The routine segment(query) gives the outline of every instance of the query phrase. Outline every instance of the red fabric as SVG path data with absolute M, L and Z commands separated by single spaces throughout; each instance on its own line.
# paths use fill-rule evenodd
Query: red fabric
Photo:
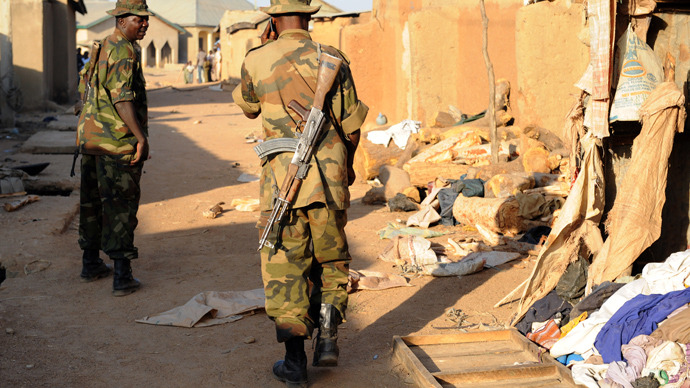
M 540 345 L 549 350 L 560 338 L 561 332 L 559 327 L 554 320 L 555 319 L 550 319 L 545 325 L 536 330 L 532 332 L 527 334 L 527 338 Z

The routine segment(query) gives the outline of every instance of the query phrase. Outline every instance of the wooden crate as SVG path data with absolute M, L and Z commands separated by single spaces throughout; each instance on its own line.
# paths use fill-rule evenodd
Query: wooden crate
M 576 387 L 569 370 L 514 329 L 445 335 L 411 336 L 395 336 L 393 341 L 394 357 L 407 368 L 418 387 L 425 387 L 522 388 L 551 387 Z

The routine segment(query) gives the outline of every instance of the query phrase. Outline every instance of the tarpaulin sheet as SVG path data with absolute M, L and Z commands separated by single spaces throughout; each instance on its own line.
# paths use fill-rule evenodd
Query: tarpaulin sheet
M 585 244 L 592 253 L 597 252 L 603 242 L 598 227 L 604 208 L 604 175 L 600 153 L 601 141 L 593 136 L 590 131 L 581 141 L 583 152 L 582 168 L 555 223 L 539 255 L 532 273 L 525 286 L 513 324 L 519 321 L 534 302 L 542 298 L 555 288 L 560 278 L 570 263 L 576 260 L 581 246 Z M 518 293 L 525 283 L 512 292 Z
M 640 112 L 643 124 L 641 132 L 634 140 L 631 161 L 621 186 L 617 193 L 617 199 L 606 220 L 608 237 L 599 253 L 595 257 L 589 270 L 588 283 L 588 291 L 595 285 L 615 279 L 633 263 L 646 248 L 660 237 L 662 220 L 661 214 L 664 204 L 668 170 L 668 161 L 673 145 L 675 132 L 682 132 L 686 114 L 684 108 L 684 96 L 673 82 L 664 82 L 656 88 L 641 107 Z
M 139 319 L 135 322 L 157 325 L 185 327 L 202 327 L 232 322 L 241 319 L 243 313 L 264 308 L 265 297 L 263 288 L 247 291 L 227 291 L 223 292 L 211 291 L 203 292 L 196 295 L 184 305 L 159 314 Z

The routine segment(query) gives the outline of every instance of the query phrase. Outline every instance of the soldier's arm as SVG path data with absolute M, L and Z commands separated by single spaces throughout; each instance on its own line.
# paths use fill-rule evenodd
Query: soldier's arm
M 243 111 L 244 115 L 248 118 L 251 119 L 255 119 L 260 115 L 260 111 L 256 113 L 246 112 L 248 111 Z
M 120 117 L 137 139 L 137 149 L 134 158 L 129 164 L 134 165 L 148 158 L 149 150 L 149 146 L 148 141 L 141 128 L 136 116 L 136 110 L 132 101 L 122 101 L 115 104 L 115 107 Z
M 232 94 L 234 102 L 240 107 L 247 118 L 254 119 L 260 115 L 261 111 L 261 107 L 260 102 L 254 90 L 252 79 L 244 64 L 244 62 L 241 69 L 241 77 L 240 84 L 235 89 Z
M 117 113 L 128 128 L 137 139 L 136 153 L 130 164 L 134 165 L 148 158 L 149 150 L 148 141 L 142 130 L 136 114 L 136 109 L 134 105 L 134 93 L 133 89 L 135 53 L 133 47 L 126 56 L 116 55 L 108 57 L 108 73 L 105 82 L 105 87 L 109 92 Z
M 361 132 L 358 128 L 357 130 L 347 135 L 349 142 L 344 142 L 348 152 L 347 155 L 347 164 L 348 182 L 348 186 L 352 185 L 356 179 L 356 175 L 353 167 L 355 152 L 358 146 L 360 139 Z
M 343 66 L 341 69 L 343 82 L 341 83 L 342 103 L 343 108 L 341 125 L 344 133 L 349 141 L 345 141 L 345 145 L 347 150 L 347 163 L 348 185 L 352 185 L 356 178 L 353 166 L 355 153 L 360 139 L 361 133 L 360 128 L 366 118 L 369 108 L 358 99 L 353 79 L 349 67 Z

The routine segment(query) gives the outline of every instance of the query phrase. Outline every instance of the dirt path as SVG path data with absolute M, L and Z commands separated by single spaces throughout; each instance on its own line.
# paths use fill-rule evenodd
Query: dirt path
M 141 258 L 133 263 L 134 273 L 143 283 L 143 289 L 122 299 L 111 297 L 111 279 L 85 284 L 79 282 L 80 261 L 76 224 L 68 222 L 79 200 L 76 192 L 69 197 L 47 197 L 16 212 L 0 214 L 0 260 L 13 276 L 0 286 L 0 386 L 13 387 L 66 386 L 70 387 L 121 386 L 188 387 L 192 386 L 281 387 L 269 374 L 272 363 L 283 356 L 283 347 L 276 343 L 273 325 L 262 311 L 234 323 L 198 329 L 175 328 L 140 324 L 133 321 L 183 304 L 200 291 L 242 291 L 261 287 L 259 259 L 256 249 L 258 212 L 227 211 L 215 219 L 204 218 L 200 213 L 216 203 L 246 196 L 258 197 L 258 182 L 241 183 L 236 180 L 243 173 L 259 175 L 258 161 L 244 136 L 260 129 L 260 122 L 247 120 L 232 102 L 230 94 L 209 89 L 161 89 L 149 92 L 151 123 L 152 159 L 145 165 L 137 242 Z M 450 308 L 462 309 L 475 322 L 493 323 L 490 313 L 503 323 L 511 317 L 511 306 L 495 309 L 490 307 L 529 275 L 531 261 L 519 261 L 463 278 L 411 278 L 411 287 L 377 291 L 361 291 L 351 295 L 348 320 L 340 329 L 341 360 L 337 368 L 309 368 L 311 387 L 391 387 L 412 386 L 405 370 L 391 359 L 391 342 L 393 335 L 457 333 L 457 325 L 445 316 Z M 362 205 L 360 200 L 369 187 L 361 181 L 352 187 L 353 201 L 347 229 L 353 258 L 352 268 L 399 273 L 391 264 L 375 259 L 388 242 L 379 240 L 376 232 L 390 222 L 408 215 L 388 212 L 386 208 Z M 64 155 L 45 173 L 66 174 L 72 157 Z M 178 74 L 148 74 L 149 85 L 164 85 Z M 45 270 L 28 274 L 33 268 L 51 263 Z

